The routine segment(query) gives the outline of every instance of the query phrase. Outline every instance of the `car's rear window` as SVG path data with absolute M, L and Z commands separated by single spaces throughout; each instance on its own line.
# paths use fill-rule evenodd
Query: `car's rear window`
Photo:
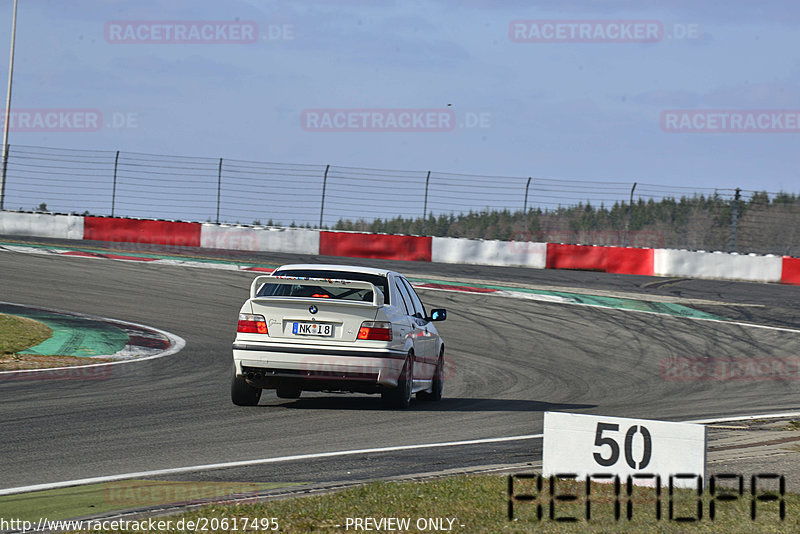
M 365 301 L 373 301 L 372 291 L 364 289 L 354 289 L 321 287 L 317 288 L 307 285 L 297 285 L 271 284 L 267 283 L 259 289 L 257 296 L 283 296 L 312 297 Z M 389 294 L 387 278 L 383 276 L 356 272 L 321 270 L 282 270 L 273 272 L 273 276 L 285 276 L 309 278 L 334 279 L 365 281 L 371 283 L 380 289 L 384 295 L 384 303 L 389 304 Z

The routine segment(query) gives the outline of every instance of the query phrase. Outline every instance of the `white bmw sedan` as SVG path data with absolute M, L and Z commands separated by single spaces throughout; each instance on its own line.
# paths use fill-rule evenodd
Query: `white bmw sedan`
M 407 408 L 415 392 L 418 399 L 441 400 L 444 376 L 444 344 L 433 323 L 447 318 L 445 309 L 432 309 L 429 316 L 412 286 L 401 274 L 387 270 L 341 265 L 284 265 L 268 276 L 259 276 L 251 284 L 250 297 L 241 308 L 233 351 L 235 367 L 231 390 L 232 402 L 239 406 L 257 405 L 263 389 L 275 389 L 279 398 L 299 398 L 302 391 L 342 391 L 380 394 L 387 405 L 397 408 Z

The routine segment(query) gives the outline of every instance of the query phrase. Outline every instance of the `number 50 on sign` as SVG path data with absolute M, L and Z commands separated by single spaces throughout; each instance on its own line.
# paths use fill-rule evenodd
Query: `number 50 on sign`
M 580 478 L 600 474 L 618 475 L 623 480 L 629 475 L 661 475 L 661 481 L 666 485 L 670 475 L 687 474 L 701 475 L 706 480 L 706 426 L 694 424 L 552 412 L 545 412 L 544 417 L 543 476 L 573 473 Z M 675 480 L 675 485 L 693 487 L 694 481 L 686 479 L 682 481 Z M 640 479 L 642 483 L 653 482 L 654 478 Z

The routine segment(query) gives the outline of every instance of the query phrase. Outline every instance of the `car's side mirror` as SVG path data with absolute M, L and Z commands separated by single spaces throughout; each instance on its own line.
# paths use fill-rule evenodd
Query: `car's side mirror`
M 434 321 L 444 321 L 446 318 L 446 310 L 444 309 L 434 309 L 431 311 L 431 315 L 429 319 L 429 320 Z

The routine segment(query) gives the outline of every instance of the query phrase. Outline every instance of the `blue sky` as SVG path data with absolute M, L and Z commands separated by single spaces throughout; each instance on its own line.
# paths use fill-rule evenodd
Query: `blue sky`
M 691 188 L 732 188 L 800 192 L 800 132 L 665 133 L 659 121 L 664 110 L 800 110 L 799 5 L 795 2 L 677 1 L 426 1 L 206 1 L 20 0 L 12 109 L 94 109 L 102 111 L 104 125 L 97 131 L 10 132 L 10 144 L 232 158 L 248 160 L 578 180 L 633 182 Z M 254 44 L 108 43 L 103 28 L 111 21 L 241 21 L 257 23 L 260 36 Z M 300 120 L 308 109 L 445 110 L 455 116 L 455 127 L 447 131 L 399 132 L 307 131 Z M 508 24 L 515 21 L 659 21 L 665 30 L 658 42 L 512 42 Z M 12 1 L 5 0 L 0 11 L 0 74 L 6 75 Z

